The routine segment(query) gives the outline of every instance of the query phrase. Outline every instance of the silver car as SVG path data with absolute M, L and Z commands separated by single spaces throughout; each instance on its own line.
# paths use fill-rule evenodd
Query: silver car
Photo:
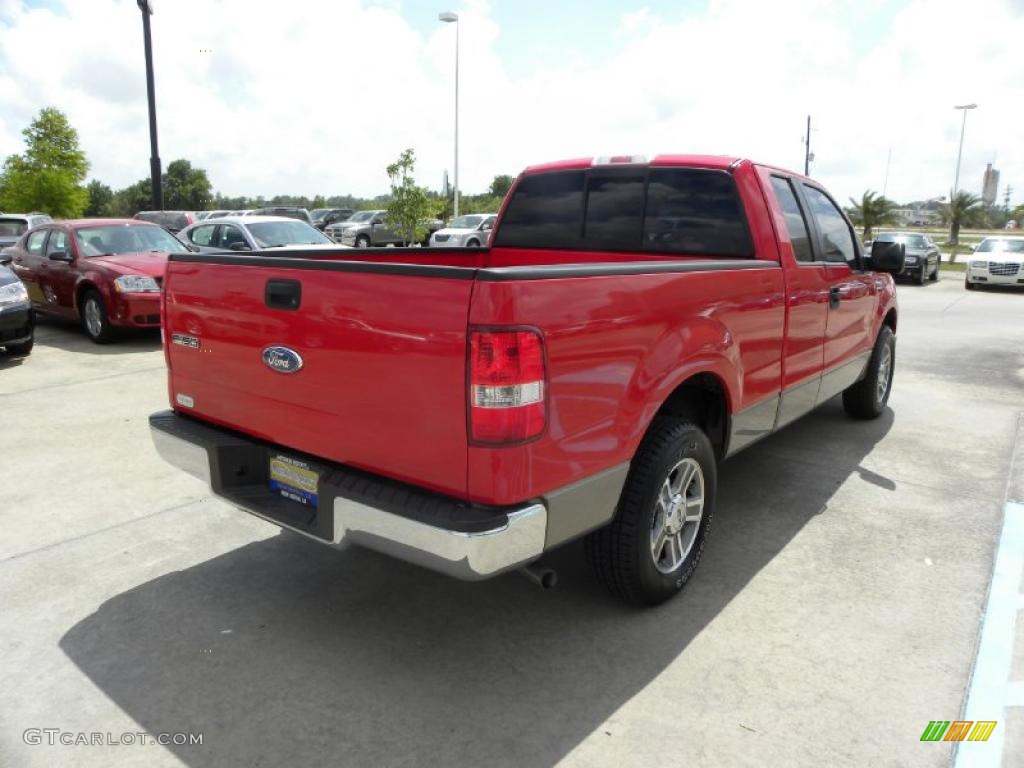
M 16 213 L 8 213 L 0 214 L 0 250 L 14 244 L 25 232 L 38 226 L 52 221 L 51 217 L 45 214 L 35 212 L 26 214 Z
M 483 213 L 462 215 L 452 220 L 447 227 L 441 229 L 431 235 L 429 245 L 433 247 L 480 247 L 487 244 L 496 219 L 496 214 Z
M 226 217 L 194 224 L 178 232 L 178 237 L 185 245 L 200 252 L 221 252 L 226 250 L 245 251 L 258 251 L 280 248 L 340 249 L 344 247 L 335 244 L 312 226 L 305 222 L 285 217 L 248 215 L 243 217 Z

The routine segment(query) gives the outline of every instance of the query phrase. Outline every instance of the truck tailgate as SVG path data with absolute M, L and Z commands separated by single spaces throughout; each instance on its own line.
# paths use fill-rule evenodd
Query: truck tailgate
M 286 447 L 459 497 L 466 495 L 466 328 L 473 269 L 326 263 L 301 259 L 280 267 L 285 260 L 249 258 L 230 264 L 172 260 L 167 266 L 164 325 L 171 405 L 177 410 Z M 263 361 L 268 346 L 283 346 L 301 357 L 301 368 L 289 374 L 276 370 Z M 298 289 L 298 308 L 281 307 Z

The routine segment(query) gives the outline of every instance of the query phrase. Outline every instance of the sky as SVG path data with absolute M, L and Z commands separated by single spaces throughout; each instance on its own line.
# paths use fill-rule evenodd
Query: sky
M 1024 0 L 673 0 L 610 3 L 606 0 L 450 0 L 308 0 L 155 0 L 152 20 L 160 152 L 164 165 L 181 156 L 206 169 L 216 190 L 229 195 L 377 195 L 388 191 L 385 167 L 409 146 L 417 151 L 417 181 L 436 190 L 454 162 L 455 25 L 438 22 L 439 10 L 459 13 L 459 187 L 465 193 L 485 192 L 495 174 L 515 174 L 528 165 L 563 158 L 618 154 L 705 153 L 745 157 L 802 171 L 806 117 L 812 115 L 811 173 L 843 201 L 871 189 L 903 202 L 946 196 L 953 184 L 962 115 L 953 105 L 977 102 L 967 119 L 959 187 L 979 194 L 986 162 L 1001 170 L 999 201 L 1010 184 L 1012 205 L 1024 199 L 1024 55 Z M 141 20 L 136 0 L 0 0 L 0 158 L 24 150 L 21 132 L 41 108 L 54 105 L 70 116 L 91 164 L 90 175 L 117 189 L 149 175 L 149 145 Z

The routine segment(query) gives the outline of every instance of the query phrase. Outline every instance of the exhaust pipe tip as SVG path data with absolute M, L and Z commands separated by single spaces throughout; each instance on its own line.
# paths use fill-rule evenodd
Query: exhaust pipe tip
M 552 590 L 557 584 L 558 577 L 556 570 L 546 567 L 529 565 L 519 569 L 519 572 L 539 587 L 545 590 Z

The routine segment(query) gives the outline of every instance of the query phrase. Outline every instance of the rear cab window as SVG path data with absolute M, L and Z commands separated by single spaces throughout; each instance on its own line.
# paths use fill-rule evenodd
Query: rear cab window
M 661 168 L 601 168 L 588 170 L 556 171 L 525 176 L 518 184 L 496 232 L 495 247 L 548 248 L 753 258 L 754 248 L 734 180 L 728 171 L 685 167 Z

